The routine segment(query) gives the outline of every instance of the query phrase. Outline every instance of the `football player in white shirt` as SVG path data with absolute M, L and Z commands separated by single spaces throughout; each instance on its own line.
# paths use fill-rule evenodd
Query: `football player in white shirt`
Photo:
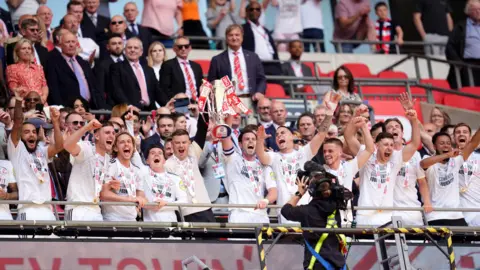
M 102 125 L 98 120 L 94 119 L 65 139 L 64 144 L 65 150 L 69 152 L 73 158 L 73 165 L 69 180 L 67 191 L 67 201 L 72 202 L 98 202 L 108 167 L 110 163 L 110 154 L 115 138 L 115 132 L 112 124 Z M 103 221 L 100 207 L 98 205 L 84 206 L 78 206 L 68 205 L 65 207 L 67 220 Z M 95 145 L 88 141 L 81 140 L 81 137 L 94 130 Z
M 427 157 L 420 162 L 421 167 L 426 170 L 427 180 L 429 185 L 432 204 L 433 208 L 456 208 L 460 206 L 460 194 L 459 171 L 476 147 L 480 142 L 480 133 L 478 130 L 470 141 L 466 144 L 461 154 L 458 150 L 453 150 L 451 139 L 449 133 L 439 132 L 433 136 L 432 141 L 436 149 L 436 155 L 431 157 Z M 429 225 L 452 226 L 468 226 L 461 212 L 438 212 L 434 211 L 426 215 Z
M 18 200 L 18 190 L 17 185 L 15 179 L 14 172 L 12 164 L 9 160 L 0 160 L 0 200 Z M 0 220 L 13 220 L 8 204 L 0 204 Z M 10 189 L 10 192 L 7 190 Z
M 133 202 L 138 203 L 138 208 L 143 208 L 146 202 L 145 196 L 143 190 L 144 186 L 138 174 L 138 167 L 136 167 L 130 162 L 135 151 L 135 140 L 133 136 L 126 132 L 120 132 L 116 137 L 113 146 L 113 154 L 114 158 L 109 165 L 104 182 L 108 183 L 113 180 L 120 180 L 120 188 L 116 189 L 110 185 L 103 185 L 100 197 L 101 201 L 122 202 Z M 137 208 L 134 206 L 124 206 L 102 205 L 102 213 L 105 221 L 135 221 L 137 216 Z
M 419 190 L 424 206 L 425 212 L 427 213 L 431 212 L 432 208 L 430 200 L 430 195 L 427 182 L 425 178 L 425 172 L 420 166 L 421 157 L 417 150 L 410 160 L 404 162 L 395 180 L 394 199 L 394 207 L 420 207 L 421 203 L 418 199 L 416 184 L 418 183 Z M 394 138 L 394 149 L 398 151 L 403 150 L 403 126 L 398 118 L 390 118 L 385 121 L 386 132 L 392 134 Z M 394 211 L 393 216 L 398 216 L 402 218 L 404 225 L 416 225 L 414 226 L 424 225 L 422 213 L 418 211 Z
M 229 222 L 236 223 L 269 223 L 269 218 L 266 209 L 267 205 L 275 202 L 277 198 L 277 185 L 273 173 L 269 167 L 262 165 L 256 157 L 255 149 L 257 142 L 257 138 L 254 129 L 243 129 L 239 137 L 239 143 L 241 154 L 234 150 L 234 146 L 231 137 L 221 140 L 224 151 L 225 159 L 224 161 L 226 174 L 226 188 L 229 194 L 229 204 L 257 204 L 255 209 L 242 208 L 240 209 L 232 209 L 229 218 Z M 264 191 L 268 190 L 268 194 L 265 198 Z
M 307 145 L 303 146 L 296 150 L 294 148 L 293 134 L 289 129 L 283 126 L 278 127 L 276 133 L 276 142 L 279 148 L 280 152 L 265 152 L 264 142 L 267 137 L 264 126 L 260 126 L 257 133 L 257 139 L 256 152 L 259 160 L 263 165 L 272 167 L 278 181 L 277 183 L 278 195 L 277 204 L 283 206 L 294 194 L 297 190 L 296 177 L 298 170 L 303 169 L 305 162 L 311 160 L 317 153 L 326 136 L 327 131 L 331 123 L 332 118 L 341 96 L 334 94 L 328 104 L 327 115 L 319 128 L 318 132 Z M 280 216 L 280 222 L 285 223 L 287 220 Z M 302 202 L 302 204 L 308 203 L 308 199 Z
M 172 207 L 164 206 L 168 203 L 187 203 L 188 201 L 187 195 L 183 186 L 181 186 L 183 183 L 182 179 L 176 175 L 165 171 L 164 166 L 165 162 L 163 150 L 161 149 L 160 145 L 152 145 L 147 150 L 147 157 L 146 161 L 149 166 L 141 166 L 141 179 L 144 185 L 144 192 L 148 201 L 158 203 L 158 206 L 144 206 L 144 221 L 167 222 L 176 222 L 177 218 L 175 211 L 178 207 Z
M 462 166 L 459 171 L 460 195 L 460 206 L 464 208 L 480 208 L 480 150 L 477 148 L 470 156 L 466 162 Z M 454 129 L 454 135 L 455 143 L 460 151 L 464 151 L 467 144 L 471 138 L 471 127 L 464 123 L 458 123 Z M 464 212 L 464 217 L 467 223 L 471 226 L 480 226 L 480 212 Z
M 412 126 L 412 141 L 400 151 L 394 149 L 394 136 L 388 132 L 378 134 L 375 141 L 376 151 L 370 158 L 366 164 L 360 170 L 359 188 L 360 192 L 358 206 L 381 207 L 393 207 L 395 182 L 398 174 L 404 162 L 409 161 L 416 152 L 417 148 L 420 143 L 420 129 L 416 111 L 412 109 L 408 109 L 405 113 Z M 391 220 L 392 212 L 383 210 L 361 210 L 357 212 L 357 223 L 360 225 L 383 225 Z M 358 153 L 360 148 L 360 143 L 350 143 L 347 144 L 352 153 Z
M 15 95 L 14 124 L 8 142 L 7 148 L 9 157 L 15 170 L 15 177 L 18 185 L 19 193 L 19 200 L 39 202 L 50 201 L 52 197 L 51 190 L 51 181 L 48 168 L 48 160 L 52 158 L 63 149 L 63 137 L 60 128 L 59 118 L 61 113 L 56 109 L 50 106 L 50 115 L 54 130 L 54 137 L 55 143 L 48 146 L 41 146 L 38 139 L 37 130 L 34 125 L 28 122 L 24 122 L 24 117 L 22 109 L 22 103 L 27 91 L 23 87 L 19 89 L 14 89 Z M 51 205 L 19 205 L 19 214 L 18 219 L 23 220 L 55 220 Z

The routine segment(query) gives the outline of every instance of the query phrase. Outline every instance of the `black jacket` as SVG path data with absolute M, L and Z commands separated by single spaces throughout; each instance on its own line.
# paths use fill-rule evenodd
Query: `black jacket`
M 456 24 L 453 30 L 450 34 L 447 44 L 446 49 L 446 56 L 447 60 L 460 61 L 464 60 L 463 56 L 465 47 L 466 29 L 466 21 L 459 22 L 461 23 Z M 447 78 L 449 83 L 452 88 L 456 89 L 457 85 L 455 77 L 455 71 L 453 66 L 450 66 L 449 74 Z M 464 83 L 469 81 L 465 78 L 466 74 L 466 69 L 464 72 L 461 68 L 460 70 L 462 78 L 462 85 L 469 85 Z
M 302 227 L 312 227 L 325 228 L 327 224 L 328 216 L 333 213 L 336 207 L 336 203 L 332 201 L 314 199 L 307 205 L 303 205 L 294 207 L 288 203 L 283 206 L 280 213 L 287 219 L 293 221 L 300 222 Z M 336 268 L 340 268 L 346 263 L 345 259 L 340 250 L 340 244 L 335 234 L 329 234 L 323 243 L 319 253 L 321 257 L 331 263 Z M 322 234 L 314 233 L 304 233 L 304 236 L 310 245 L 314 248 Z M 308 267 L 312 255 L 309 250 L 305 246 L 303 265 L 305 269 Z M 338 210 L 335 217 L 336 218 L 338 227 L 341 227 L 341 220 L 339 212 Z M 316 261 L 314 269 L 324 269 L 318 261 Z
M 148 51 L 149 47 L 152 42 L 152 38 L 149 30 L 139 24 L 136 24 L 136 25 L 138 29 L 138 35 L 135 35 L 142 41 L 143 49 L 143 57 L 145 57 L 148 55 Z M 130 30 L 129 25 L 127 25 L 127 28 L 125 32 L 126 38 L 128 39 L 135 36 Z
M 185 79 L 183 71 L 184 67 L 180 65 L 176 57 L 166 61 L 162 65 L 160 72 L 160 87 L 162 95 L 162 101 L 159 105 L 163 106 L 174 96 L 179 93 L 186 93 L 186 88 Z M 189 60 L 190 65 L 194 74 L 195 79 L 196 95 L 198 97 L 199 89 L 202 83 L 203 76 L 203 72 L 201 67 L 198 63 Z

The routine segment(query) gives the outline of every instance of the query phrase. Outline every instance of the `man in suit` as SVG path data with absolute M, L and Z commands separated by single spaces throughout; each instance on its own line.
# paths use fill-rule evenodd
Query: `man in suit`
M 165 99 L 162 100 L 162 104 L 165 104 L 178 93 L 185 93 L 191 99 L 196 100 L 198 96 L 198 90 L 202 83 L 203 76 L 201 67 L 198 63 L 188 60 L 188 56 L 191 49 L 190 40 L 186 37 L 179 37 L 175 40 L 173 49 L 177 57 L 164 62 L 160 71 L 160 88 Z
M 279 60 L 277 49 L 271 34 L 267 29 L 260 24 L 259 19 L 261 15 L 261 5 L 257 2 L 251 2 L 246 7 L 246 15 L 247 19 L 246 23 L 242 25 L 244 30 L 244 39 L 242 45 L 244 49 L 255 52 L 263 62 L 264 71 L 266 75 L 275 75 L 277 76 L 282 75 L 282 71 L 280 63 L 267 62 L 265 61 Z M 273 81 L 273 83 L 280 83 L 277 81 Z
M 22 20 L 20 28 L 20 33 L 22 37 L 31 41 L 34 45 L 34 54 L 36 63 L 45 66 L 48 54 L 48 50 L 39 43 L 40 39 L 39 32 L 39 25 L 37 21 L 33 19 L 26 19 Z M 14 49 L 16 45 L 16 42 L 7 45 L 6 50 L 7 57 L 6 61 L 7 65 L 14 64 Z
M 236 93 L 242 100 L 247 107 L 254 108 L 251 103 L 264 98 L 266 87 L 266 78 L 261 61 L 257 54 L 251 51 L 242 49 L 243 35 L 243 29 L 241 25 L 233 24 L 226 29 L 226 34 L 227 50 L 212 58 L 208 74 L 208 81 L 212 81 L 227 76 L 232 80 L 236 80 Z
M 81 23 L 81 28 L 86 29 L 90 29 L 86 32 L 94 32 L 95 34 L 94 38 L 92 38 L 97 44 L 104 41 L 107 37 L 106 35 L 110 22 L 110 18 L 102 16 L 103 15 L 98 14 L 98 9 L 100 5 L 100 0 L 84 0 L 85 7 L 83 17 Z
M 303 43 L 298 40 L 294 40 L 289 42 L 289 52 L 291 56 L 290 61 L 282 64 L 283 75 L 302 78 L 303 77 L 313 77 L 312 71 L 309 67 L 304 64 L 300 62 L 301 56 L 304 50 Z M 296 87 L 296 92 L 305 92 L 305 86 L 302 84 L 298 84 L 294 86 Z
M 95 28 L 90 27 L 80 24 L 83 20 L 84 14 L 84 7 L 83 2 L 75 0 L 71 0 L 67 5 L 67 14 L 70 14 L 74 16 L 77 20 L 77 21 L 80 25 L 80 26 L 76 34 L 77 38 L 83 37 L 84 38 L 89 38 L 93 40 L 95 40 L 96 39 Z
M 174 125 L 174 121 L 171 115 L 161 115 L 157 120 L 157 132 L 153 135 L 144 140 L 141 141 L 141 145 L 140 147 L 142 152 L 145 158 L 147 155 L 147 151 L 151 145 L 160 145 L 163 149 L 165 145 L 165 140 L 170 137 L 175 130 Z
M 271 104 L 271 109 L 270 111 L 273 122 L 265 131 L 267 135 L 268 134 L 272 136 L 266 139 L 266 147 L 272 149 L 277 152 L 279 150 L 278 146 L 276 142 L 276 131 L 278 127 L 282 126 L 286 126 L 287 112 L 285 105 L 282 101 L 274 100 Z M 288 128 L 293 131 L 290 127 L 286 127 Z
M 96 84 L 94 75 L 87 62 L 76 55 L 78 42 L 76 36 L 69 31 L 65 30 L 60 37 L 61 54 L 57 50 L 53 50 L 47 63 L 46 69 L 46 77 L 49 89 L 49 96 L 48 101 L 50 105 L 58 105 L 71 106 L 73 99 L 80 96 L 87 100 L 92 108 L 97 109 L 101 109 L 105 108 L 105 98 L 103 89 L 98 89 Z
M 61 27 L 71 32 L 77 36 L 78 43 L 81 50 L 79 55 L 83 60 L 88 61 L 91 65 L 94 59 L 98 59 L 100 54 L 100 49 L 97 43 L 91 38 L 86 37 L 78 36 L 78 31 L 80 30 L 79 26 L 79 22 L 75 16 L 71 14 L 68 14 L 63 17 Z
M 152 41 L 152 37 L 151 36 L 150 31 L 136 22 L 136 19 L 139 13 L 137 6 L 135 2 L 127 2 L 124 7 L 124 12 L 123 14 L 126 19 L 127 23 L 127 27 L 126 34 L 127 38 L 138 37 L 142 42 L 145 48 L 143 56 L 146 57 L 148 53 L 148 49 Z
M 108 52 L 108 56 L 94 66 L 94 73 L 96 78 L 99 89 L 104 89 L 106 96 L 106 102 L 108 106 L 113 106 L 115 105 L 112 99 L 112 96 L 110 82 L 109 67 L 114 63 L 124 61 L 123 50 L 124 52 L 124 45 L 122 37 L 118 34 L 112 34 L 109 35 L 107 42 L 106 49 Z
M 139 60 L 143 52 L 142 42 L 137 38 L 135 37 L 128 40 L 125 49 L 125 60 L 121 62 L 110 65 L 110 81 L 111 89 L 115 89 L 112 93 L 112 98 L 115 104 L 125 103 L 128 104 L 133 105 L 142 110 L 150 110 L 155 109 L 155 102 L 161 99 L 157 81 L 153 69 Z

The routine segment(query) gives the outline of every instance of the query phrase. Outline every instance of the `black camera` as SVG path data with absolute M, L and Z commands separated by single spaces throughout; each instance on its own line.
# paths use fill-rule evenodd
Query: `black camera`
M 324 167 L 318 163 L 311 161 L 307 161 L 304 166 L 304 170 L 300 170 L 297 172 L 297 176 L 300 180 L 303 177 L 307 178 L 308 190 L 309 194 L 314 198 L 323 198 L 328 199 L 324 197 L 325 191 L 330 190 L 330 194 L 327 198 L 336 202 L 338 209 L 345 210 L 347 209 L 348 201 L 353 199 L 353 193 L 349 190 L 343 186 L 339 184 L 338 179 L 336 176 L 326 171 Z M 329 186 L 324 184 L 323 183 L 327 182 L 330 184 Z

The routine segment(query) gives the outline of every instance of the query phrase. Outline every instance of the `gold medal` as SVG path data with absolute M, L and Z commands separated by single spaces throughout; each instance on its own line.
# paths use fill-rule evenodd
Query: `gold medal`
M 380 213 L 383 211 L 381 210 L 376 210 Z
M 192 198 L 192 203 L 197 204 L 195 203 L 199 203 L 198 202 L 196 198 Z
M 460 191 L 461 193 L 465 193 L 468 189 L 467 187 L 462 187 Z
M 98 203 L 99 199 L 98 201 L 98 197 L 96 197 L 93 199 L 93 203 L 96 203 L 94 204 Z
M 44 179 L 40 179 L 40 183 L 43 184 L 45 182 Z

